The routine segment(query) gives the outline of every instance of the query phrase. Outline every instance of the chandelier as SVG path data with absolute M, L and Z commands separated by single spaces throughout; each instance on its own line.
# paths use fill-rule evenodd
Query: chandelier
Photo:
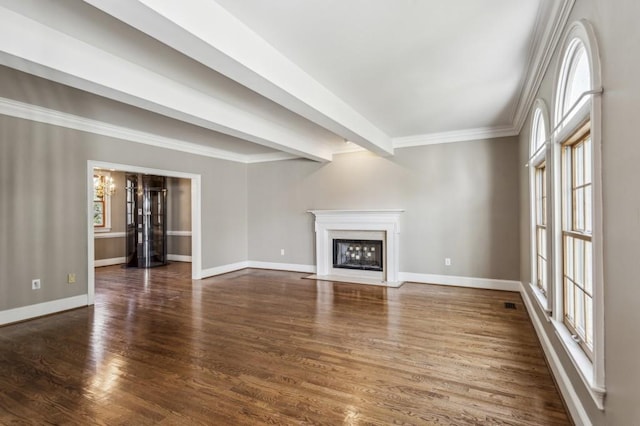
M 106 196 L 112 196 L 115 192 L 115 184 L 113 179 L 111 176 L 101 175 L 94 175 L 93 179 L 94 187 L 94 191 L 95 197 L 99 198 L 103 198 Z

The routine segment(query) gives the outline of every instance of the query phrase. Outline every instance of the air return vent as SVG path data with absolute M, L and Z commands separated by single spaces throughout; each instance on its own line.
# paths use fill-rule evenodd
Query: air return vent
M 505 309 L 516 309 L 516 304 L 511 302 L 506 302 L 504 303 Z

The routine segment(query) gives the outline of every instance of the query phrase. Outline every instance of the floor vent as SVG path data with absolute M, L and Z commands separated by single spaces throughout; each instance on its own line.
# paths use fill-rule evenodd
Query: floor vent
M 504 305 L 506 309 L 516 309 L 516 307 L 515 303 L 509 302 L 505 302 Z

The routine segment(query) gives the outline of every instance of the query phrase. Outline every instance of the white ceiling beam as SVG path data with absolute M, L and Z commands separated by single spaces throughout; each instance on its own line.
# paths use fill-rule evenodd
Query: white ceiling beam
M 332 153 L 327 146 L 302 137 L 291 130 L 231 105 L 81 41 L 4 7 L 0 7 L 0 63 L 13 68 L 173 118 L 299 156 L 318 161 L 331 161 Z
M 86 2 L 179 51 L 309 120 L 379 155 L 393 155 L 393 146 L 390 137 L 306 73 L 216 2 L 212 0 L 86 0 Z

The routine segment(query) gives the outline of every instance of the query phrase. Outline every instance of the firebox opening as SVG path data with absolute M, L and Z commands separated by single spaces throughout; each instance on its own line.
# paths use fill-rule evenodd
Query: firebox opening
M 383 240 L 364 240 L 342 239 L 333 239 L 333 268 L 340 268 L 374 271 L 383 271 Z

